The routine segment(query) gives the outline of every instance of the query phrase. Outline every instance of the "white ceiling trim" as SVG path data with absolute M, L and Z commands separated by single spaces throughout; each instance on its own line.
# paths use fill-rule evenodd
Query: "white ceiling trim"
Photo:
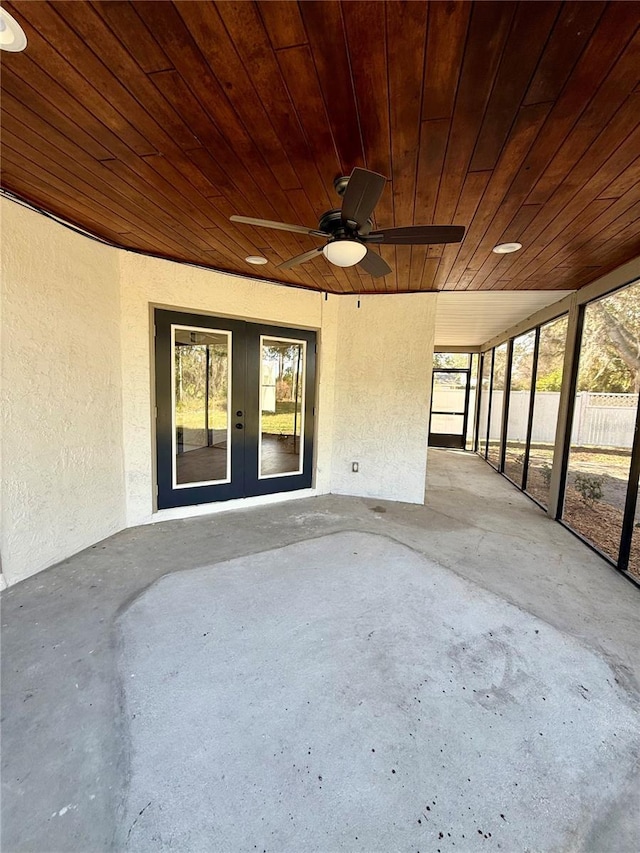
M 438 293 L 436 313 L 435 346 L 441 349 L 447 346 L 478 346 L 545 307 L 561 300 L 574 291 L 477 291 L 443 292 Z

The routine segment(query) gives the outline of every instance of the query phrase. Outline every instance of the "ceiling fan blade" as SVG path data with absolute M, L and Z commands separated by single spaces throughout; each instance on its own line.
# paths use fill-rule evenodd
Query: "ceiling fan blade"
M 350 177 L 343 197 L 342 210 L 342 220 L 344 224 L 349 222 L 354 223 L 359 227 L 364 226 L 371 215 L 385 187 L 386 180 L 384 176 L 368 170 L 355 167 Z
M 465 226 L 434 226 L 413 226 L 384 229 L 372 232 L 361 238 L 366 242 L 379 243 L 387 245 L 430 245 L 462 242 L 465 232 Z
M 278 265 L 278 269 L 288 269 L 305 262 L 323 251 L 321 246 L 294 257 Z
M 233 215 L 228 218 L 232 221 L 250 225 L 269 228 L 297 233 L 306 234 L 314 236 L 324 237 L 328 236 L 324 232 L 298 225 L 237 215 Z
M 380 255 L 368 248 L 367 254 L 359 263 L 360 267 L 375 278 L 382 277 L 392 272 L 392 269 Z

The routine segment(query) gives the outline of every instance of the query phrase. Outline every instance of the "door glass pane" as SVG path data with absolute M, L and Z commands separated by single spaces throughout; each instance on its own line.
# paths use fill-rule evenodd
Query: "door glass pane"
M 506 446 L 504 472 L 516 485 L 521 485 L 524 471 L 524 460 L 529 414 L 535 340 L 535 330 L 514 339 L 513 345 Z
M 535 381 L 534 404 L 531 440 L 528 464 L 526 491 L 547 508 L 556 430 L 562 381 L 567 329 L 567 315 L 541 326 L 540 331 L 538 361 Z
M 502 425 L 507 354 L 507 344 L 505 343 L 495 349 L 492 390 L 488 454 L 488 458 L 497 468 L 500 460 L 500 448 Z
M 432 412 L 464 414 L 465 408 L 467 377 L 467 372 L 446 372 L 434 371 L 432 404 L 431 404 Z
M 640 380 L 640 282 L 586 305 L 579 361 L 578 376 L 563 513 L 563 520 L 613 560 L 617 562 L 626 496 Z
M 229 411 L 231 332 L 173 326 L 173 421 L 174 461 L 173 480 L 174 488 L 204 484 L 228 482 L 230 478 L 229 428 L 230 422 Z
M 464 415 L 452 415 L 432 414 L 430 429 L 431 433 L 438 434 L 452 434 L 461 436 L 463 431 Z
M 304 378 L 306 342 L 261 336 L 261 396 L 259 464 L 259 474 L 260 478 L 302 473 L 304 452 Z
M 486 456 L 487 446 L 488 413 L 489 409 L 490 381 L 492 349 L 483 354 L 481 373 L 481 393 L 479 413 L 478 438 L 478 451 L 482 456 Z

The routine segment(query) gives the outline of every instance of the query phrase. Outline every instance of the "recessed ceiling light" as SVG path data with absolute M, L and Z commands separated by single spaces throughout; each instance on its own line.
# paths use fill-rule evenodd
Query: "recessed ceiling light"
M 505 254 L 512 253 L 518 251 L 522 248 L 522 244 L 516 242 L 507 243 L 499 244 L 494 247 L 492 251 L 498 254 Z
M 249 263 L 256 265 L 260 265 L 267 264 L 268 260 L 261 256 L 249 256 L 244 259 Z
M 12 52 L 19 52 L 25 49 L 27 45 L 27 41 L 26 36 L 22 28 L 14 18 L 4 9 L 0 8 L 0 49 Z

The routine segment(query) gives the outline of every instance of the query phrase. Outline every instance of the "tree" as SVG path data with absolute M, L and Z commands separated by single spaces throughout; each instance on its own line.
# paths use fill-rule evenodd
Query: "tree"
M 640 284 L 634 284 L 587 305 L 580 357 L 579 390 L 596 392 L 623 393 L 640 393 Z

